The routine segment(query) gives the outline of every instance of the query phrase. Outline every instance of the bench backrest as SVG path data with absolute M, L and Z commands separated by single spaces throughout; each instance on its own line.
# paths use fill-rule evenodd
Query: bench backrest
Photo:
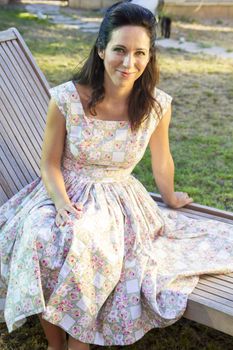
M 11 197 L 27 184 L 34 180 L 40 174 L 39 168 L 41 148 L 46 115 L 49 98 L 49 86 L 43 74 L 37 65 L 29 50 L 19 32 L 15 28 L 11 28 L 0 33 L 0 137 L 0 205 L 2 205 L 7 199 Z

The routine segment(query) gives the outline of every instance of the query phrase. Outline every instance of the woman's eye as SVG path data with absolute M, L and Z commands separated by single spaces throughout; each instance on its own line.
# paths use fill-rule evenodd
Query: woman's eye
M 124 53 L 124 49 L 122 48 L 115 48 L 115 52 L 116 51 L 120 53 Z
M 142 55 L 143 57 L 145 54 L 145 52 L 143 51 L 137 51 L 136 54 L 140 56 Z

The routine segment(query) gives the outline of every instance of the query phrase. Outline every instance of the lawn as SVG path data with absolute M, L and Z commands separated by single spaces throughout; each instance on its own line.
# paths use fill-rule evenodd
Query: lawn
M 172 37 L 175 39 L 179 39 L 181 37 L 185 38 L 188 41 L 194 41 L 198 43 L 201 47 L 205 47 L 218 46 L 225 48 L 229 52 L 233 51 L 232 43 L 233 27 L 231 21 L 223 20 L 216 20 L 211 22 L 207 20 L 200 23 L 197 21 L 191 20 L 193 21 L 187 22 L 178 20 L 173 23 Z
M 222 209 L 233 210 L 233 149 L 232 145 L 233 133 L 233 61 L 198 55 L 194 55 L 171 49 L 167 50 L 159 49 L 158 54 L 161 70 L 161 78 L 160 87 L 173 96 L 173 115 L 170 133 L 171 147 L 176 167 L 176 191 L 186 191 L 193 197 L 195 202 L 216 207 Z M 76 66 L 82 63 L 95 39 L 95 35 L 65 28 L 61 25 L 53 25 L 26 12 L 21 5 L 20 7 L 1 7 L 0 14 L 0 30 L 4 30 L 12 26 L 16 27 L 20 31 L 51 86 L 56 85 L 71 78 Z M 141 340 L 135 344 L 123 348 L 133 350 L 189 350 L 193 349 L 212 350 L 233 350 L 233 338 L 222 333 L 189 321 L 182 319 L 174 325 L 164 329 L 155 329 L 151 331 Z M 0 350 L 18 349 L 27 350 L 46 350 L 46 343 L 36 317 L 31 317 L 27 324 L 9 335 L 4 324 L 0 325 Z M 148 191 L 156 191 L 151 169 L 149 148 L 143 159 L 134 170 L 135 176 L 144 184 Z M 213 30 L 211 23 L 207 25 L 201 24 L 201 42 L 221 43 L 228 48 L 229 42 L 228 34 L 224 43 L 224 30 Z M 178 21 L 173 23 L 175 31 L 174 36 L 184 36 L 183 29 L 192 24 Z M 187 37 L 196 38 L 199 34 L 194 26 L 186 30 Z M 93 350 L 102 348 L 94 345 Z

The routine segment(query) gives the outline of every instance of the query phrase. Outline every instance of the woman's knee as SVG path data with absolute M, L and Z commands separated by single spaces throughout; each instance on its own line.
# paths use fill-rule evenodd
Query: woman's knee
M 68 350 L 90 350 L 90 348 L 89 344 L 85 343 L 82 342 L 78 340 L 73 338 L 74 337 L 69 336 L 68 343 Z

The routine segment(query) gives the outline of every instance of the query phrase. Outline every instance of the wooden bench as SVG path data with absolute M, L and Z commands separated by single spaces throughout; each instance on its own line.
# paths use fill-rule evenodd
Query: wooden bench
M 16 29 L 12 28 L 0 33 L 0 84 L 1 88 L 0 99 L 0 112 L 1 124 L 0 133 L 1 137 L 0 162 L 0 205 L 39 175 L 39 165 L 41 146 L 46 113 L 49 99 L 49 86 L 43 74 L 38 67 L 24 41 Z M 190 296 L 184 317 L 219 330 L 233 336 L 233 274 L 227 275 L 203 275 L 200 279 L 198 285 Z M 198 218 L 203 217 L 227 222 L 233 225 L 233 213 L 218 210 L 204 206 L 193 204 L 179 210 L 186 215 Z M 164 206 L 160 196 L 150 192 L 152 197 L 160 206 Z
M 0 161 L 1 176 L 0 181 L 0 205 L 27 184 L 33 181 L 40 173 L 39 167 L 41 148 L 46 115 L 49 98 L 49 86 L 44 76 L 35 62 L 30 52 L 23 39 L 15 28 L 0 32 L 0 109 L 1 116 L 0 139 L 1 154 Z

